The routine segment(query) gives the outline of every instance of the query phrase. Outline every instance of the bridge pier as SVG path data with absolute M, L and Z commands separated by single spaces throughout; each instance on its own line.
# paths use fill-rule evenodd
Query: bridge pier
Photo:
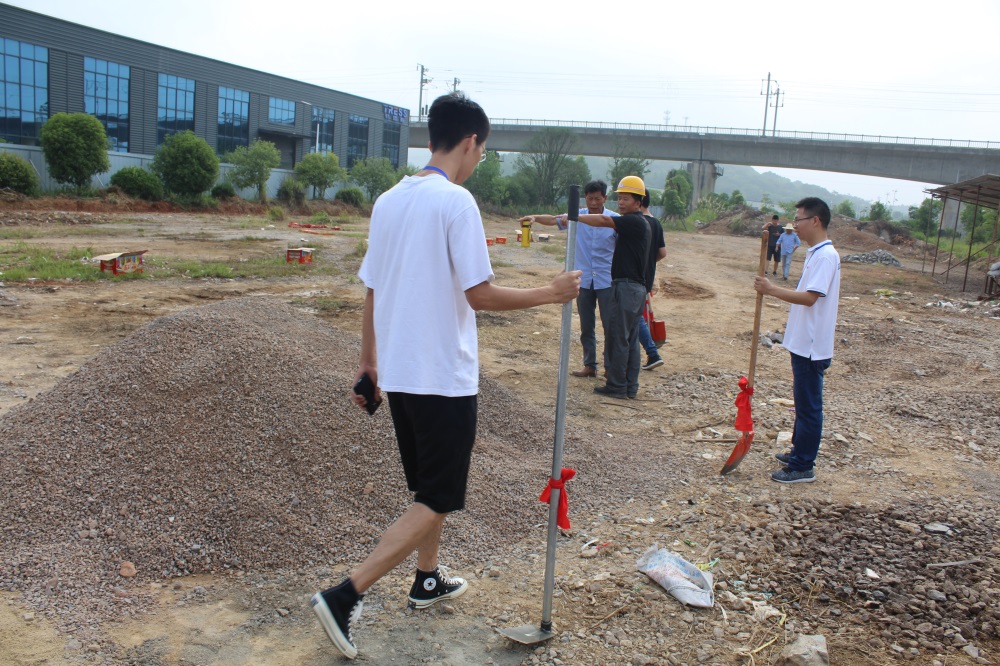
M 722 168 L 712 161 L 703 160 L 688 162 L 687 169 L 692 181 L 693 186 L 692 199 L 691 203 L 692 209 L 697 207 L 698 203 L 709 194 L 714 193 L 717 178 L 723 175 Z

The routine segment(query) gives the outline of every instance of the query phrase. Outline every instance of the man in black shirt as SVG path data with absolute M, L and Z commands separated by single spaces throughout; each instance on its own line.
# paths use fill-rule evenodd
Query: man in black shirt
M 596 227 L 609 227 L 615 230 L 617 238 L 611 266 L 612 288 L 612 305 L 606 328 L 605 346 L 608 356 L 606 385 L 595 387 L 595 393 L 619 399 L 635 398 L 639 387 L 640 355 L 638 336 L 638 324 L 645 302 L 647 269 L 651 231 L 649 224 L 641 213 L 641 203 L 646 190 L 643 180 L 636 176 L 625 176 L 617 186 L 619 217 L 600 214 L 579 214 L 579 222 Z M 525 218 L 542 223 L 551 223 L 551 216 L 538 215 Z M 556 216 L 556 222 L 563 225 L 566 215 Z
M 649 212 L 650 198 L 648 188 L 642 200 L 641 212 L 649 223 L 651 232 L 646 277 L 646 290 L 652 296 L 655 291 L 655 280 L 656 264 L 666 256 L 665 242 L 662 226 L 657 218 Z M 654 342 L 648 326 L 644 317 L 640 315 L 638 335 L 641 347 L 646 351 L 647 357 L 646 364 L 642 366 L 642 370 L 652 370 L 664 363 Z
M 773 275 L 777 275 L 778 266 L 780 261 L 780 251 L 777 247 L 778 240 L 782 233 L 782 228 L 779 222 L 779 216 L 776 214 L 772 216 L 769 224 L 762 227 L 769 232 L 768 245 L 767 260 L 773 260 Z

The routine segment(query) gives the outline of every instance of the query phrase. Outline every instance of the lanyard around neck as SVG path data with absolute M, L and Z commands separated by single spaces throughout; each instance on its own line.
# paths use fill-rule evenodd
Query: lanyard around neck
M 445 177 L 445 178 L 450 180 L 446 172 L 439 168 L 431 165 L 427 165 L 422 169 L 436 172 Z

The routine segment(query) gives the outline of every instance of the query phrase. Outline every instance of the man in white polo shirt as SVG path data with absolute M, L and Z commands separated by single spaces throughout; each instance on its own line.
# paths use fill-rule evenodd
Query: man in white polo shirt
M 790 452 L 777 454 L 776 458 L 785 465 L 783 469 L 773 472 L 771 476 L 774 481 L 782 483 L 811 482 L 815 480 L 814 465 L 818 453 L 823 423 L 823 378 L 832 361 L 840 286 L 840 258 L 828 236 L 831 214 L 828 205 L 817 197 L 807 197 L 796 204 L 795 230 L 801 240 L 810 245 L 805 258 L 802 275 L 795 290 L 776 286 L 763 276 L 756 277 L 754 287 L 759 293 L 776 297 L 791 304 L 782 345 L 790 352 L 793 375 L 793 393 L 796 413 Z

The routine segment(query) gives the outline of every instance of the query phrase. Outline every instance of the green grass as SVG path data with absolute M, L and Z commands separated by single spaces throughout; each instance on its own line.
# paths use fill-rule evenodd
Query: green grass
M 51 237 L 53 233 L 51 227 L 19 226 L 12 227 L 0 227 L 0 240 L 19 240 Z M 121 235 L 120 229 L 85 226 L 73 226 L 61 227 L 58 233 L 59 237 L 104 237 Z
M 551 255 L 558 256 L 565 256 L 565 248 L 558 245 L 546 244 L 541 244 L 541 250 L 546 253 Z
M 87 260 L 94 255 L 92 248 L 75 248 L 62 252 L 49 248 L 31 246 L 21 241 L 12 245 L 0 246 L 0 279 L 7 282 L 24 282 L 32 279 L 46 281 L 70 280 L 75 281 L 94 281 L 103 277 L 97 265 Z
M 249 230 L 247 229 L 260 229 L 265 228 L 271 224 L 271 222 L 262 218 L 256 217 L 258 218 L 248 218 L 240 221 L 234 224 L 227 225 L 225 228 L 230 229 Z
M 243 243 L 266 242 L 272 242 L 274 239 L 258 236 L 250 235 L 246 235 L 238 240 Z

